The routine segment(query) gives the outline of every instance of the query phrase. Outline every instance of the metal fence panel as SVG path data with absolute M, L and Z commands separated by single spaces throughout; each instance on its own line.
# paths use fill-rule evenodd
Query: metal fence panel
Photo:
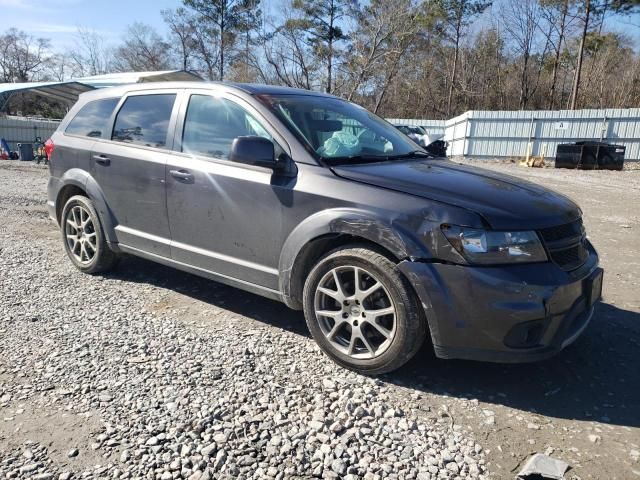
M 43 142 L 49 138 L 58 127 L 61 121 L 57 120 L 35 119 L 27 117 L 0 117 L 0 138 L 4 138 L 9 144 L 9 147 L 13 150 L 17 150 L 17 143 L 34 143 L 37 137 L 40 137 Z
M 445 120 L 429 120 L 409 119 L 389 118 L 385 119 L 391 123 L 395 125 L 400 125 L 421 126 L 425 128 L 429 134 L 445 134 Z
M 570 111 L 566 110 L 554 111 L 470 111 L 445 122 L 445 140 L 449 142 L 449 155 L 457 156 L 492 157 L 525 157 L 530 147 L 532 155 L 542 155 L 549 158 L 555 157 L 558 144 L 587 140 L 602 141 L 626 146 L 625 159 L 630 160 L 640 160 L 640 109 L 597 109 Z

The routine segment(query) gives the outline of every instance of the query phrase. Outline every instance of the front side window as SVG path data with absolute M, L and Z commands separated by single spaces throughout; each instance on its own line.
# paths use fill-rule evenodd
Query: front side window
M 176 94 L 150 94 L 148 95 L 129 96 L 124 103 L 117 115 L 113 132 L 112 140 L 128 143 L 159 148 L 166 148 L 168 127 Z
M 260 100 L 268 106 L 315 155 L 331 164 L 390 160 L 394 157 L 404 157 L 412 154 L 420 148 L 393 126 L 365 109 L 346 101 L 335 98 L 310 95 L 286 95 L 260 95 Z
M 99 100 L 92 101 L 83 106 L 65 129 L 65 133 L 73 135 L 85 136 L 95 138 L 103 138 L 108 137 L 107 129 L 111 115 L 120 98 L 108 98 Z
M 227 99 L 212 96 L 195 94 L 191 96 L 186 113 L 182 142 L 182 151 L 187 153 L 223 159 L 228 159 L 232 143 L 235 138 L 242 136 L 260 136 L 272 140 L 272 138 L 262 125 L 250 114 L 239 105 Z

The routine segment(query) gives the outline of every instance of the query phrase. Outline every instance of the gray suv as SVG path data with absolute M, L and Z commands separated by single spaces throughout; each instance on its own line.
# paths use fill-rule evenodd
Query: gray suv
M 428 336 L 438 357 L 499 361 L 525 361 L 546 358 L 575 340 L 588 324 L 601 291 L 602 275 L 596 252 L 584 234 L 580 209 L 569 199 L 537 185 L 503 175 L 431 157 L 399 130 L 361 107 L 329 95 L 273 86 L 205 83 L 145 83 L 84 93 L 46 145 L 50 158 L 48 210 L 60 226 L 66 252 L 75 266 L 86 274 L 110 270 L 122 254 L 132 254 L 278 300 L 295 309 L 303 309 L 310 332 L 323 350 L 340 365 L 369 375 L 389 372 L 409 361 Z

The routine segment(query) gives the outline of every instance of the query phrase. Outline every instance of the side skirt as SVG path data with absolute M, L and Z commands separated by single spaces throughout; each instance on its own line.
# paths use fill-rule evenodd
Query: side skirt
M 202 277 L 227 285 L 241 289 L 261 296 L 282 302 L 284 302 L 281 292 L 258 285 L 247 282 L 223 275 L 204 269 L 173 260 L 168 258 L 150 253 L 120 243 L 118 244 L 109 244 L 113 250 L 127 253 L 193 274 Z

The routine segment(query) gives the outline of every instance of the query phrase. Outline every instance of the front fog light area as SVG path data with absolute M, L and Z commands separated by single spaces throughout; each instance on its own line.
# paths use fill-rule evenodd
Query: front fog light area
M 495 264 L 543 262 L 547 260 L 547 256 L 538 236 L 535 231 L 512 231 L 514 232 L 482 230 L 449 225 L 442 225 L 442 231 L 453 247 L 471 263 L 488 265 Z

